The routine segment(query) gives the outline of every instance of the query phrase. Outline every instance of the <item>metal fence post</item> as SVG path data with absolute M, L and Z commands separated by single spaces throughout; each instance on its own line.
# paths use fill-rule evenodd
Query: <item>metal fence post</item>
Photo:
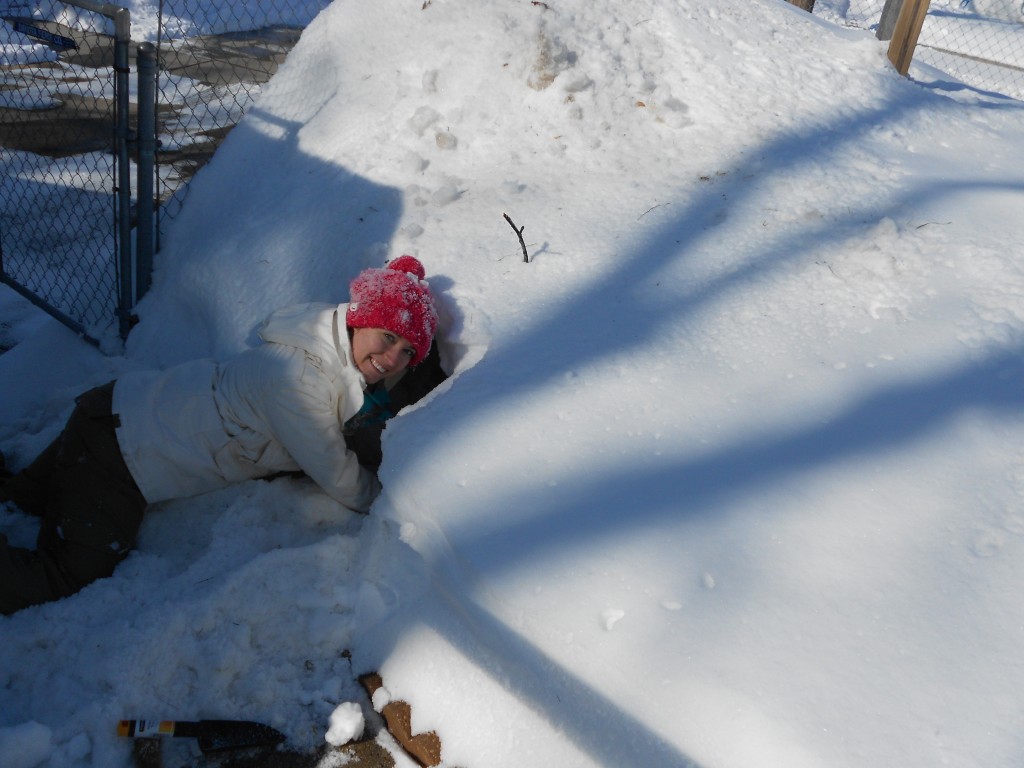
M 136 198 L 137 202 L 135 298 L 136 304 L 151 286 L 154 244 L 154 171 L 156 140 L 155 117 L 155 102 L 157 63 L 156 47 L 151 43 L 142 43 L 137 46 L 136 57 L 138 84 L 137 98 L 138 102 L 137 143 L 138 148 Z
M 117 311 L 121 338 L 125 340 L 130 329 L 130 311 L 133 305 L 131 229 L 130 215 L 131 211 L 131 180 L 128 145 L 129 121 L 129 72 L 130 13 L 127 9 L 119 8 L 114 12 L 115 32 L 114 57 L 115 83 L 115 155 L 118 165 L 116 220 L 120 268 L 119 294 Z
M 876 32 L 876 38 L 881 41 L 888 41 L 892 39 L 894 28 L 903 4 L 903 0 L 886 0 Z
M 94 2 L 90 0 L 69 0 L 69 4 L 103 15 L 114 22 L 114 109 L 115 117 L 113 149 L 117 164 L 115 227 L 118 239 L 119 279 L 117 309 L 120 337 L 125 340 L 131 326 L 130 315 L 133 304 L 133 281 L 131 231 L 131 179 L 128 144 L 129 136 L 129 113 L 130 99 L 129 80 L 130 10 L 110 3 Z

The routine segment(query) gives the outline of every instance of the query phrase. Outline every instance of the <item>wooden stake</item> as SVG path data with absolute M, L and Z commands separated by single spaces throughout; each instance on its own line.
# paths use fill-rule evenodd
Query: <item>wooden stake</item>
M 888 57 L 900 74 L 906 76 L 908 72 L 929 5 L 931 0 L 904 0 L 903 4 L 898 17 L 888 51 Z
M 411 727 L 411 709 L 408 703 L 400 700 L 388 702 L 381 710 L 388 731 L 418 763 L 426 768 L 441 764 L 441 743 L 439 737 L 434 730 L 413 735 Z M 359 682 L 363 685 L 371 699 L 375 691 L 383 686 L 382 678 L 376 673 L 368 673 L 359 677 Z

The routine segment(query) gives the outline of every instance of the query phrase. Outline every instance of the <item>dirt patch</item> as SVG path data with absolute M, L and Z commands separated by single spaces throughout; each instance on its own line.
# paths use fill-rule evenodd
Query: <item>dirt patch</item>
M 271 27 L 251 32 L 230 33 L 214 36 L 203 36 L 161 45 L 159 52 L 161 67 L 166 72 L 212 86 L 221 86 L 243 83 L 263 84 L 269 80 L 297 42 L 301 33 L 300 29 L 289 27 Z
M 159 42 L 158 56 L 164 71 L 209 85 L 229 85 L 242 82 L 261 84 L 267 82 L 299 39 L 302 29 L 297 27 L 274 26 L 260 29 Z M 71 41 L 76 47 L 58 49 L 60 61 L 70 65 L 96 69 L 114 67 L 114 40 L 112 36 L 70 28 L 60 23 L 17 16 L 9 16 L 2 19 L 14 28 L 38 30 L 44 34 Z M 134 65 L 137 43 L 129 42 L 128 60 Z
M 92 94 L 112 91 L 113 37 L 72 29 L 60 24 L 21 17 L 8 17 L 3 20 L 13 25 L 29 25 L 47 35 L 71 41 L 78 47 L 59 50 L 59 61 L 0 67 L 0 92 L 8 92 L 8 106 L 0 106 L 0 147 L 57 158 L 97 151 L 112 151 L 115 120 L 114 105 L 110 99 Z M 300 37 L 301 29 L 290 27 L 272 27 L 258 30 L 162 42 L 157 53 L 161 72 L 193 81 L 201 89 L 256 89 L 269 80 Z M 159 164 L 173 167 L 179 183 L 184 183 L 208 162 L 234 125 L 203 125 L 203 120 L 194 118 L 186 97 L 157 105 L 157 135 L 170 133 L 183 124 L 196 124 L 185 141 L 177 140 L 176 147 L 156 150 Z M 129 61 L 134 85 L 136 44 L 129 44 Z M 129 105 L 129 120 L 135 125 L 136 104 Z M 10 106 L 16 93 L 21 102 Z
M 41 76 L 38 69 L 33 71 L 24 70 L 14 77 L 8 77 L 4 90 L 30 87 L 48 90 L 52 83 L 53 90 L 48 105 L 27 109 L 0 108 L 0 145 L 12 149 L 53 157 L 62 157 L 96 151 L 108 151 L 112 147 L 114 123 L 112 103 L 106 99 L 72 93 L 60 92 L 57 84 L 66 82 L 56 77 Z M 59 75 L 60 69 L 54 65 L 44 70 Z

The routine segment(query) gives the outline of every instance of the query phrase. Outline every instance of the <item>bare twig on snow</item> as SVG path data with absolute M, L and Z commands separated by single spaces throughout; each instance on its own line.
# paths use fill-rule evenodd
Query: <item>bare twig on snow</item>
M 529 263 L 529 256 L 525 242 L 522 234 L 525 226 L 517 228 L 512 220 L 507 213 L 503 214 L 505 219 L 516 233 L 518 237 L 522 250 L 525 263 Z

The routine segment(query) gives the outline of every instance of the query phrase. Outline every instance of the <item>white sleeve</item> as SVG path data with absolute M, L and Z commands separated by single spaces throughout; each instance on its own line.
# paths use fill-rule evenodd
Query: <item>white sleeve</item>
M 347 449 L 339 417 L 343 411 L 336 399 L 346 396 L 343 390 L 332 392 L 330 382 L 309 358 L 300 351 L 282 368 L 280 379 L 269 383 L 263 398 L 264 417 L 273 434 L 302 470 L 333 498 L 353 510 L 366 512 L 380 491 L 380 484 L 374 475 L 359 464 L 357 456 Z

